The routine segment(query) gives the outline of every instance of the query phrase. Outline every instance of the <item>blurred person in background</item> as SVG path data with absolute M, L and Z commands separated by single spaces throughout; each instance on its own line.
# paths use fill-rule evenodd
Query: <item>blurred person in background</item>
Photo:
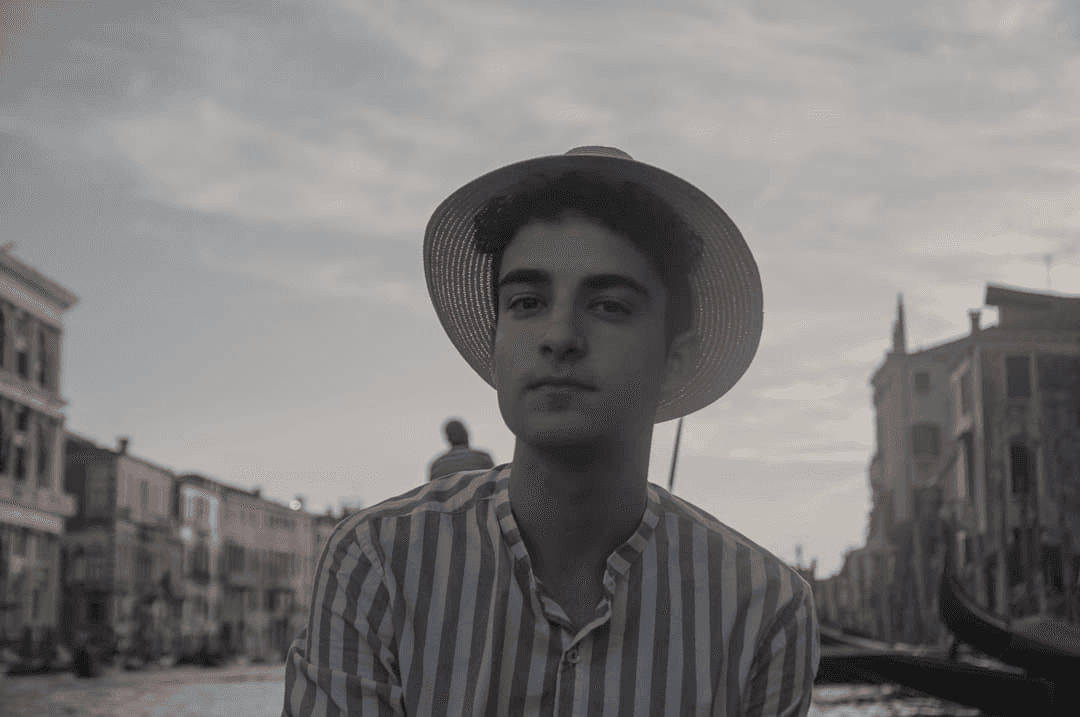
M 445 423 L 443 429 L 445 437 L 450 445 L 449 449 L 431 462 L 429 470 L 429 480 L 464 471 L 487 469 L 494 467 L 493 459 L 489 453 L 471 448 L 469 444 L 469 435 L 468 431 L 462 422 L 456 419 L 451 419 Z

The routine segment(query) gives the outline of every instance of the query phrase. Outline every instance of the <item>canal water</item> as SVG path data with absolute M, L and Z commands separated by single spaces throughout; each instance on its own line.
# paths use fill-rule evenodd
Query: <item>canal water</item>
M 284 689 L 284 665 L 231 665 L 211 670 L 189 667 L 142 672 L 108 671 L 100 678 L 82 680 L 69 673 L 19 677 L 0 677 L 0 713 L 5 717 L 204 717 L 272 717 L 280 714 Z M 816 685 L 809 717 L 980 717 L 979 711 L 916 695 L 893 685 L 833 685 Z
M 813 703 L 809 712 L 809 717 L 979 717 L 984 714 L 976 709 L 957 705 L 921 695 L 895 685 L 853 685 L 831 684 L 815 686 Z

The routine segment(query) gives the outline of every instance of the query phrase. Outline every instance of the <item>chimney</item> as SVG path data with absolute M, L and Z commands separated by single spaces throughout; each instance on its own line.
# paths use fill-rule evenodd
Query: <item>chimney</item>
M 978 334 L 980 330 L 980 324 L 981 310 L 972 310 L 968 311 L 972 335 Z
M 129 437 L 122 436 L 118 438 L 117 445 L 117 449 L 118 453 L 126 456 L 129 442 Z

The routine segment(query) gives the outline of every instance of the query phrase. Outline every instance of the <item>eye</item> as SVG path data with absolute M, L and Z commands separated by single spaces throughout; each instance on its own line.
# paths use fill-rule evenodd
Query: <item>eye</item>
M 603 299 L 594 303 L 594 307 L 602 314 L 617 315 L 630 315 L 632 312 L 632 308 L 624 302 L 612 299 Z
M 507 304 L 507 308 L 512 311 L 519 312 L 530 312 L 540 308 L 541 303 L 538 297 L 531 295 L 521 295 L 512 298 Z

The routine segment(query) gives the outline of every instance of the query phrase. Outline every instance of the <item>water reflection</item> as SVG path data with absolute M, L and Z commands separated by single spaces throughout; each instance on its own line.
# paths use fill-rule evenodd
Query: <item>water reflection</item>
M 814 700 L 809 712 L 809 717 L 978 717 L 982 714 L 979 710 L 924 696 L 896 685 L 820 685 L 814 687 Z

